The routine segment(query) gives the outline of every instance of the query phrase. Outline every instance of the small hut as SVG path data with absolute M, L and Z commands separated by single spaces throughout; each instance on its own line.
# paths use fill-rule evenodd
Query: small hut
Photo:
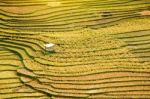
M 55 50 L 53 48 L 55 44 L 51 43 L 49 43 L 44 45 L 45 47 L 45 51 L 52 52 Z

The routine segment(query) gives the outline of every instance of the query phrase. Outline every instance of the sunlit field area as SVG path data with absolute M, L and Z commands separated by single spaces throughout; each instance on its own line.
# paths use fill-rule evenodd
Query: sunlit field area
M 150 99 L 150 0 L 0 0 L 0 99 L 115 99 L 129 99 L 133 98 L 142 99 Z M 50 44 L 55 46 L 47 48 Z

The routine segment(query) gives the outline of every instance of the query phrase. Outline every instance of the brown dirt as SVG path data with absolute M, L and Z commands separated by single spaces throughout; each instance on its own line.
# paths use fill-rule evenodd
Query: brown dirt
M 11 13 L 22 14 L 28 13 L 41 9 L 45 7 L 43 6 L 29 6 L 27 7 L 0 7 L 0 9 Z
M 141 11 L 140 14 L 143 15 L 150 15 L 150 11 L 148 10 L 144 10 L 146 11 Z

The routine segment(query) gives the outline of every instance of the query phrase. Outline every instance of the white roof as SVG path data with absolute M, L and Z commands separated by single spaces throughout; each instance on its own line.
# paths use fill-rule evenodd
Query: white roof
M 56 44 L 50 43 L 43 45 L 46 47 L 52 47 Z

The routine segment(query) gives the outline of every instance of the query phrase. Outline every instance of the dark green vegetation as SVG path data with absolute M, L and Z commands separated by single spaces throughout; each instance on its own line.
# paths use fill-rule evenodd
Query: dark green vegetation
M 0 29 L 0 99 L 75 99 L 84 99 L 123 98 L 150 98 L 150 16 L 146 16 L 140 15 L 140 12 L 146 10 L 150 9 L 150 0 L 4 0 L 0 2 L 0 24 L 1 22 Z M 55 53 L 50 53 L 45 55 L 44 45 L 49 42 L 57 44 L 54 48 Z

